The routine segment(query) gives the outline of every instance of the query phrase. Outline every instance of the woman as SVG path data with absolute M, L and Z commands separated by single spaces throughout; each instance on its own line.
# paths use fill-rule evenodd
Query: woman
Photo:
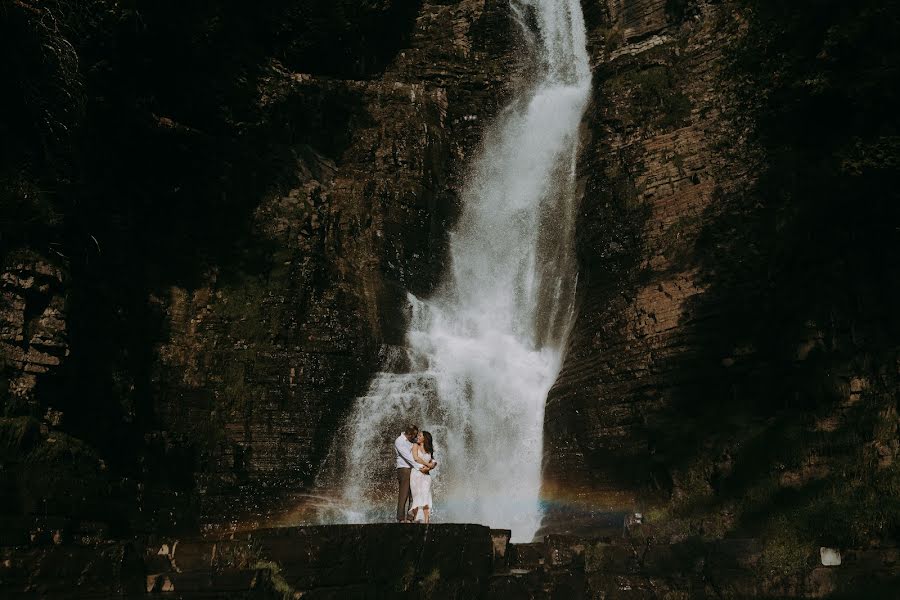
M 434 452 L 432 435 L 427 431 L 423 431 L 418 434 L 417 443 L 412 447 L 413 458 L 419 463 L 427 467 L 422 470 L 411 470 L 410 486 L 412 494 L 412 505 L 411 510 L 413 521 L 417 517 L 419 508 L 422 509 L 425 524 L 430 523 L 430 510 L 432 505 L 431 490 L 431 477 L 429 473 L 438 465 L 434 459 Z

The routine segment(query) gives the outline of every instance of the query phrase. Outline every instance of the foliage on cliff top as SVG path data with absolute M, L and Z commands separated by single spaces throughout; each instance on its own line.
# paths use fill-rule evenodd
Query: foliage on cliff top
M 59 431 L 42 434 L 40 430 L 40 423 L 32 417 L 0 417 L 0 454 L 5 461 L 39 463 L 85 462 L 97 466 L 99 458 L 95 450 L 83 441 Z

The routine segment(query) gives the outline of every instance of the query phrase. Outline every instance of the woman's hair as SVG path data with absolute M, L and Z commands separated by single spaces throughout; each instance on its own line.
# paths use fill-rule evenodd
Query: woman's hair
M 426 452 L 428 452 L 434 460 L 434 451 L 432 434 L 426 430 L 421 432 L 424 437 L 424 441 L 423 446 Z

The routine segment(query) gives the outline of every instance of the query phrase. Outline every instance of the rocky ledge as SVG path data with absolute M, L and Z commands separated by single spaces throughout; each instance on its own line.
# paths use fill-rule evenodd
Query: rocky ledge
M 803 574 L 784 578 L 761 568 L 759 540 L 735 539 L 706 542 L 696 539 L 673 539 L 631 518 L 617 535 L 600 538 L 548 535 L 542 541 L 526 544 L 510 544 L 510 531 L 469 524 L 408 525 L 398 524 L 343 525 L 265 529 L 237 533 L 221 539 L 159 537 L 125 542 L 101 541 L 96 536 L 76 535 L 64 527 L 32 536 L 23 545 L 0 547 L 0 596 L 14 598 L 126 598 L 156 596 L 168 598 L 498 598 L 629 598 L 852 597 L 887 598 L 899 574 L 897 547 L 842 552 L 822 548 Z
M 435 597 L 469 598 L 482 596 L 490 583 L 496 556 L 504 557 L 509 531 L 495 532 L 481 525 L 452 524 L 423 526 L 398 524 L 342 525 L 265 529 L 236 533 L 220 539 L 156 537 L 126 541 L 100 541 L 60 524 L 58 529 L 29 536 L 21 545 L 0 548 L 0 596 L 45 598 L 128 597 L 159 595 L 169 598 L 223 597 L 234 598 L 260 598 Z

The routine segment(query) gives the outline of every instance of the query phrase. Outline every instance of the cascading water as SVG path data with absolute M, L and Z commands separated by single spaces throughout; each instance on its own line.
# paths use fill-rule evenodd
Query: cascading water
M 546 396 L 560 369 L 561 353 L 572 317 L 575 276 L 573 249 L 574 217 L 578 202 L 575 179 L 578 126 L 589 94 L 590 77 L 580 0 L 510 0 L 525 41 L 538 59 L 530 85 L 521 91 L 488 131 L 463 192 L 463 211 L 456 231 L 451 234 L 450 264 L 439 292 L 425 301 L 409 295 L 406 372 L 379 372 L 365 397 L 358 398 L 321 472 L 318 483 L 334 501 L 320 509 L 319 520 L 329 522 L 393 521 L 396 495 L 392 442 L 408 421 L 433 432 L 439 468 L 434 472 L 434 520 L 445 522 L 475 522 L 512 529 L 514 540 L 529 542 L 539 527 L 543 413 Z

